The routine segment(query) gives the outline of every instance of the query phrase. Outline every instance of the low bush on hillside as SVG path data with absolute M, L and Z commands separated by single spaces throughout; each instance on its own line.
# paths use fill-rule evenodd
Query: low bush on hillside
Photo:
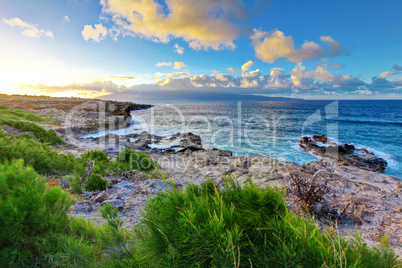
M 4 131 L 0 130 L 0 163 L 16 159 L 20 159 L 24 160 L 25 164 L 33 167 L 38 174 L 46 175 L 59 176 L 70 175 L 68 179 L 72 187 L 73 193 L 82 193 L 83 187 L 89 191 L 105 190 L 107 185 L 107 181 L 101 177 L 112 173 L 118 175 L 122 172 L 134 169 L 145 171 L 156 169 L 157 163 L 146 154 L 141 152 L 135 152 L 132 162 L 128 161 L 111 160 L 106 152 L 93 150 L 85 153 L 79 158 L 72 155 L 68 155 L 60 154 L 53 150 L 50 145 L 42 143 L 35 139 L 29 134 L 16 136 L 12 135 L 7 135 Z M 87 172 L 88 174 L 87 181 L 84 186 L 82 180 Z
M 83 173 L 83 166 L 81 162 L 72 155 L 63 155 L 53 151 L 49 145 L 40 142 L 34 139 L 23 136 L 19 136 L 7 135 L 4 131 L 0 130 L 0 163 L 6 160 L 23 159 L 26 164 L 32 166 L 39 174 L 54 175 L 62 175 L 72 173 L 76 171 Z
M 106 179 L 102 179 L 101 175 L 100 174 L 101 172 L 99 167 L 97 165 L 93 170 L 88 180 L 84 186 L 87 191 L 95 191 L 102 190 L 100 191 L 106 190 L 106 189 L 108 182 Z
M 150 171 L 155 170 L 158 166 L 157 162 L 150 157 L 150 156 L 143 152 L 137 151 L 133 149 L 123 149 L 123 150 L 119 152 L 117 160 L 119 164 L 120 169 L 124 171 L 135 169 L 135 170 L 144 171 Z
M 45 180 L 40 178 L 32 168 L 28 167 L 24 167 L 22 160 L 14 163 L 5 162 L 4 165 L 0 165 L 0 209 L 0 226 L 2 226 L 0 233 L 1 246 L 0 253 L 0 259 L 6 262 L 24 263 L 37 257 L 39 253 L 38 243 L 43 243 L 40 238 L 50 232 L 58 232 L 68 223 L 68 218 L 66 213 L 71 203 L 67 193 L 63 192 L 60 187 L 55 187 L 47 188 Z
M 134 264 L 133 254 L 125 245 L 133 236 L 118 223 L 122 221 L 115 218 L 116 210 L 107 206 L 102 214 L 108 222 L 101 226 L 96 226 L 90 221 L 80 218 L 68 217 L 67 213 L 72 201 L 71 197 L 59 187 L 50 185 L 34 171 L 32 167 L 25 167 L 22 160 L 11 163 L 6 162 L 0 166 L 0 267 L 48 267 L 52 266 L 61 267 L 116 267 L 115 263 L 127 263 Z M 127 260 L 121 257 L 126 256 Z
M 232 179 L 227 179 L 223 190 L 218 190 L 213 181 L 208 181 L 200 186 L 190 185 L 184 191 L 172 190 L 158 194 L 147 203 L 141 224 L 137 227 L 138 261 L 145 267 L 347 267 L 392 267 L 395 263 L 395 256 L 388 246 L 371 249 L 359 240 L 345 241 L 332 232 L 322 232 L 312 220 L 297 217 L 287 210 L 283 194 L 275 189 L 260 189 L 250 183 L 242 188 Z
M 46 130 L 42 127 L 34 123 L 27 122 L 16 120 L 1 120 L 0 118 L 0 125 L 7 125 L 19 130 L 23 132 L 31 132 L 39 141 L 43 143 L 47 143 L 53 145 L 60 144 L 64 144 L 64 141 L 58 136 L 57 135 L 55 131 L 51 129 L 50 130 Z

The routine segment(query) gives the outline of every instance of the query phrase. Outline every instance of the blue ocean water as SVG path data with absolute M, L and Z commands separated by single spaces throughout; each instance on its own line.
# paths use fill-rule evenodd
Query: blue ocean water
M 339 143 L 351 143 L 358 147 L 363 147 L 388 161 L 388 167 L 383 173 L 402 178 L 402 147 L 402 100 L 342 100 L 340 101 L 272 101 L 250 102 L 229 102 L 158 104 L 151 109 L 132 112 L 133 118 L 133 124 L 126 129 L 115 131 L 125 133 L 146 131 L 158 135 L 167 136 L 179 132 L 190 132 L 201 135 L 204 148 L 215 148 L 232 151 L 236 155 L 265 155 L 282 160 L 300 164 L 309 162 L 320 158 L 300 149 L 298 145 L 301 136 L 323 134 Z

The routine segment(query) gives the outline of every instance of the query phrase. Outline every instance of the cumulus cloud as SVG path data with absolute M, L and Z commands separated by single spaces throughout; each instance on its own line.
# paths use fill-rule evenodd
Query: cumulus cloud
M 380 79 L 381 78 L 387 78 L 391 75 L 394 75 L 398 73 L 396 72 L 392 72 L 386 71 L 379 74 Z
M 174 64 L 171 62 L 159 62 L 155 65 L 158 67 L 168 66 L 172 66 Z
M 70 23 L 71 22 L 68 16 L 67 15 L 63 17 L 63 21 L 62 22 L 63 24 L 68 23 Z
M 292 83 L 294 87 L 298 89 L 309 90 L 315 89 L 332 90 L 336 89 L 343 90 L 356 90 L 362 86 L 366 86 L 364 82 L 352 76 L 343 74 L 339 75 L 334 74 L 325 69 L 321 66 L 318 66 L 314 71 L 307 70 L 305 66 L 299 63 L 290 71 Z
M 366 83 L 355 77 L 344 74 L 335 74 L 331 72 L 326 65 L 318 66 L 314 69 L 309 70 L 300 62 L 295 65 L 290 71 L 286 71 L 282 68 L 271 68 L 268 73 L 263 73 L 260 69 L 251 70 L 252 63 L 247 62 L 243 69 L 244 71 L 236 76 L 228 74 L 216 73 L 209 75 L 190 75 L 186 72 L 156 73 L 152 83 L 131 86 L 123 85 L 117 85 L 111 81 L 103 80 L 97 80 L 90 83 L 73 83 L 68 85 L 56 86 L 51 86 L 39 84 L 33 85 L 24 85 L 25 88 L 35 90 L 42 92 L 80 92 L 87 95 L 96 96 L 104 95 L 128 90 L 138 92 L 183 92 L 192 93 L 203 92 L 226 93 L 253 94 L 272 94 L 278 96 L 314 96 L 318 97 L 327 96 L 342 96 L 342 94 L 356 95 L 361 94 L 369 95 L 384 94 L 400 94 L 397 92 L 402 92 L 402 79 L 390 80 L 379 76 L 373 77 L 371 83 Z M 125 76 L 111 76 L 110 79 L 126 80 L 135 79 L 135 77 Z
M 264 77 L 265 83 L 263 86 L 266 89 L 275 90 L 290 89 L 292 86 L 292 82 L 288 79 L 290 75 L 285 73 L 282 68 L 271 68 L 270 71 L 271 71 L 269 75 Z
M 186 76 L 189 74 L 185 72 L 163 73 L 159 72 L 157 72 L 155 77 L 151 78 L 151 80 L 161 79 L 160 78 L 160 77 L 165 76 L 171 78 L 176 78 L 184 76 Z
M 226 69 L 227 72 L 232 73 L 237 73 L 240 71 L 237 69 L 235 69 L 231 67 L 230 67 Z
M 396 64 L 394 64 L 392 68 L 396 71 L 402 71 L 402 66 L 400 66 Z
M 178 45 L 180 44 L 176 43 L 174 46 L 175 50 L 175 52 L 181 55 L 184 53 L 184 48 Z
M 173 68 L 176 69 L 181 69 L 187 66 L 182 62 L 179 62 L 175 61 L 173 65 Z
M 254 65 L 254 62 L 250 60 L 246 62 L 246 63 L 241 66 L 241 72 L 243 73 L 249 70 L 250 70 L 251 66 Z
M 91 25 L 85 25 L 84 28 L 81 33 L 85 41 L 88 41 L 92 39 L 95 42 L 99 42 L 105 38 L 107 36 L 108 32 L 107 28 L 100 23 L 101 24 L 95 24 L 95 28 Z
M 401 73 L 402 71 L 402 66 L 397 66 L 399 65 L 394 64 L 392 68 L 395 71 L 387 71 L 383 72 L 378 75 L 378 79 L 379 78 L 385 79 L 392 75 L 396 75 Z M 374 81 L 377 77 L 373 77 L 373 79 Z
M 243 71 L 239 76 L 217 73 L 209 75 L 189 75 L 185 72 L 182 76 L 171 75 L 164 73 L 157 73 L 155 78 L 156 82 L 153 84 L 159 90 L 182 91 L 192 91 L 197 92 L 201 91 L 241 93 L 268 94 L 304 94 L 342 94 L 346 92 L 353 94 L 364 91 L 370 91 L 369 85 L 355 77 L 349 75 L 332 73 L 324 66 L 319 66 L 312 70 L 309 70 L 299 62 L 292 70 L 286 72 L 281 68 L 271 68 L 269 74 L 263 74 L 260 69 L 251 70 L 252 63 L 248 62 L 243 67 Z M 397 82 L 391 82 L 392 86 L 396 87 Z M 134 86 L 134 90 L 142 86 Z M 150 85 L 146 86 L 149 90 Z M 402 84 L 402 80 L 398 83 Z
M 3 19 L 3 22 L 13 27 L 18 27 L 22 28 L 22 32 L 21 33 L 22 35 L 34 38 L 39 38 L 43 36 L 53 38 L 54 36 L 52 31 L 48 30 L 48 31 L 41 29 L 39 29 L 36 25 L 29 23 L 25 22 L 19 18 L 15 17 L 16 18 L 8 19 Z
M 174 69 L 181 69 L 187 66 L 183 63 L 185 62 L 176 62 L 178 61 L 173 62 L 169 61 L 170 62 L 166 62 L 162 61 L 164 62 L 159 62 L 155 65 L 158 67 L 162 67 L 166 66 L 171 67 L 172 65 Z
M 322 42 L 326 43 L 328 48 L 326 48 L 312 41 L 305 41 L 299 50 L 295 48 L 294 40 L 292 36 L 287 36 L 282 32 L 278 30 L 274 30 L 270 32 L 266 32 L 258 29 L 254 29 L 254 33 L 250 36 L 256 55 L 256 57 L 266 62 L 272 63 L 279 58 L 284 58 L 291 62 L 295 62 L 319 58 L 326 56 L 338 56 L 344 51 L 342 48 L 342 43 L 335 40 L 330 36 L 321 36 L 320 39 Z
M 237 0 L 168 0 L 164 1 L 142 0 L 134 0 L 130 1 L 124 0 L 101 0 L 102 10 L 103 14 L 111 17 L 115 25 L 123 33 L 146 38 L 152 41 L 166 43 L 175 38 L 181 38 L 188 42 L 190 47 L 196 50 L 204 49 L 206 50 L 210 48 L 216 50 L 228 48 L 232 49 L 236 47 L 233 42 L 238 36 L 239 29 L 232 21 L 245 17 L 245 8 L 241 2 Z

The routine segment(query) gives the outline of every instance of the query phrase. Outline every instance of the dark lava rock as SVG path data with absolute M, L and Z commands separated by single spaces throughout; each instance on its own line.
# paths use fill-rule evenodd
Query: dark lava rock
M 95 197 L 92 199 L 91 197 L 91 200 L 95 201 L 93 202 L 101 203 L 107 200 L 108 198 L 108 194 L 104 191 L 100 193 Z
M 91 202 L 86 201 L 84 202 L 80 202 L 73 204 L 71 211 L 73 213 L 78 213 L 87 214 L 93 211 L 94 210 L 90 203 Z
M 323 135 L 314 135 L 312 138 L 308 137 L 302 137 L 299 143 L 299 146 L 306 151 L 319 156 L 324 157 L 328 157 L 333 159 L 337 159 L 341 165 L 350 166 L 354 166 L 363 169 L 376 172 L 385 170 L 387 163 L 384 159 L 377 157 L 372 153 L 363 148 L 357 148 L 353 145 L 349 144 L 344 144 L 338 145 L 334 142 L 330 142 L 328 138 Z

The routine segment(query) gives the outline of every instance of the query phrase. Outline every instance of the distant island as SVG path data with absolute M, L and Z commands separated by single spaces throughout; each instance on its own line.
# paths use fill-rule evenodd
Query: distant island
M 106 100 L 112 100 L 125 101 L 129 100 L 138 102 L 153 103 L 166 103 L 189 102 L 216 102 L 231 101 L 235 102 L 240 101 L 301 101 L 304 99 L 296 98 L 272 97 L 259 95 L 226 93 L 208 92 L 171 91 L 136 92 L 131 91 L 122 91 L 124 92 L 115 93 L 99 97 L 99 99 Z

